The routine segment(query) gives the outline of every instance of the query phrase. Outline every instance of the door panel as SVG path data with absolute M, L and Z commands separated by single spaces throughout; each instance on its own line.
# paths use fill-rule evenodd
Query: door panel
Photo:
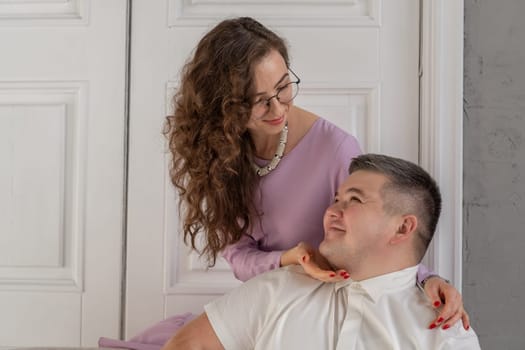
M 126 35 L 126 1 L 73 0 L 67 1 L 4 1 L 0 3 L 0 41 L 2 45 L 0 74 L 0 347 L 39 347 L 96 346 L 99 336 L 118 337 L 120 324 L 120 301 L 123 200 L 125 75 Z
M 207 269 L 195 253 L 190 253 L 181 241 L 176 196 L 167 175 L 169 159 L 161 132 L 165 115 L 170 114 L 170 99 L 176 89 L 180 69 L 202 35 L 224 17 L 239 15 L 253 16 L 283 36 L 289 42 L 292 67 L 302 80 L 296 104 L 309 109 L 355 135 L 365 151 L 385 153 L 418 161 L 418 3 L 410 0 L 391 1 L 369 0 L 326 3 L 322 1 L 288 2 L 270 1 L 264 5 L 251 1 L 221 1 L 191 2 L 168 0 L 151 3 L 134 2 L 132 37 L 130 160 L 128 228 L 126 330 L 127 337 L 167 316 L 187 311 L 202 312 L 202 305 L 238 284 L 224 261 L 220 260 L 215 268 Z

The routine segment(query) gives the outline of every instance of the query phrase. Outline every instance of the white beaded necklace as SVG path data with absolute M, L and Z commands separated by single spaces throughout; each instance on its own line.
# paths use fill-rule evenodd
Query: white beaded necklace
M 287 141 L 288 129 L 286 121 L 285 125 L 280 134 L 279 144 L 278 144 L 276 152 L 269 164 L 263 167 L 259 167 L 254 163 L 252 163 L 253 167 L 257 174 L 261 177 L 266 175 L 276 168 L 283 156 Z

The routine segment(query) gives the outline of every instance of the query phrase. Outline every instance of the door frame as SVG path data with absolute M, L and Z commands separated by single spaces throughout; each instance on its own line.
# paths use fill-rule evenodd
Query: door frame
M 425 264 L 442 276 L 450 280 L 461 293 L 462 285 L 462 232 L 463 210 L 463 50 L 464 24 L 464 0 L 445 0 L 439 1 L 421 0 L 421 10 L 420 80 L 420 164 L 429 171 L 439 184 L 443 200 L 443 208 L 436 234 L 424 260 Z

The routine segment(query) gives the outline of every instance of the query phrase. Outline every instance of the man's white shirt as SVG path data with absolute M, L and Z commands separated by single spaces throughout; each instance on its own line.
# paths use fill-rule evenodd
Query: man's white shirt
M 311 278 L 305 274 L 300 266 L 292 266 L 268 272 L 251 279 L 229 293 L 205 306 L 206 313 L 214 330 L 226 350 L 265 349 L 312 349 L 321 350 L 402 349 L 480 349 L 477 337 L 472 329 L 465 331 L 460 321 L 447 330 L 437 329 L 429 330 L 428 326 L 436 316 L 425 295 L 416 285 L 417 266 L 358 282 L 351 279 L 336 283 L 325 283 Z

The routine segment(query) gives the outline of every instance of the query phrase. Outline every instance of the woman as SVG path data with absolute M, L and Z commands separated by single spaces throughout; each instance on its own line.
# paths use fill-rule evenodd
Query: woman
M 183 69 L 180 88 L 175 97 L 175 114 L 167 119 L 166 131 L 172 156 L 171 179 L 179 191 L 183 217 L 184 238 L 195 249 L 197 236 L 205 235 L 205 245 L 201 253 L 207 257 L 210 265 L 214 265 L 218 254 L 222 253 L 231 266 L 237 278 L 244 281 L 259 273 L 290 264 L 301 264 L 313 277 L 334 282 L 349 276 L 345 271 L 331 271 L 328 266 L 318 267 L 319 261 L 312 247 L 317 247 L 323 237 L 322 219 L 325 209 L 333 202 L 335 190 L 347 176 L 350 159 L 362 152 L 354 137 L 312 113 L 293 105 L 293 100 L 297 93 L 300 80 L 290 67 L 288 52 L 284 40 L 252 18 L 237 18 L 222 21 L 201 39 L 192 58 Z M 459 293 L 442 278 L 431 277 L 425 285 L 425 291 L 436 307 L 446 304 L 429 328 L 441 325 L 447 328 L 462 318 L 465 329 L 469 326 L 468 316 L 464 311 Z M 424 267 L 419 274 L 420 282 L 429 276 Z

